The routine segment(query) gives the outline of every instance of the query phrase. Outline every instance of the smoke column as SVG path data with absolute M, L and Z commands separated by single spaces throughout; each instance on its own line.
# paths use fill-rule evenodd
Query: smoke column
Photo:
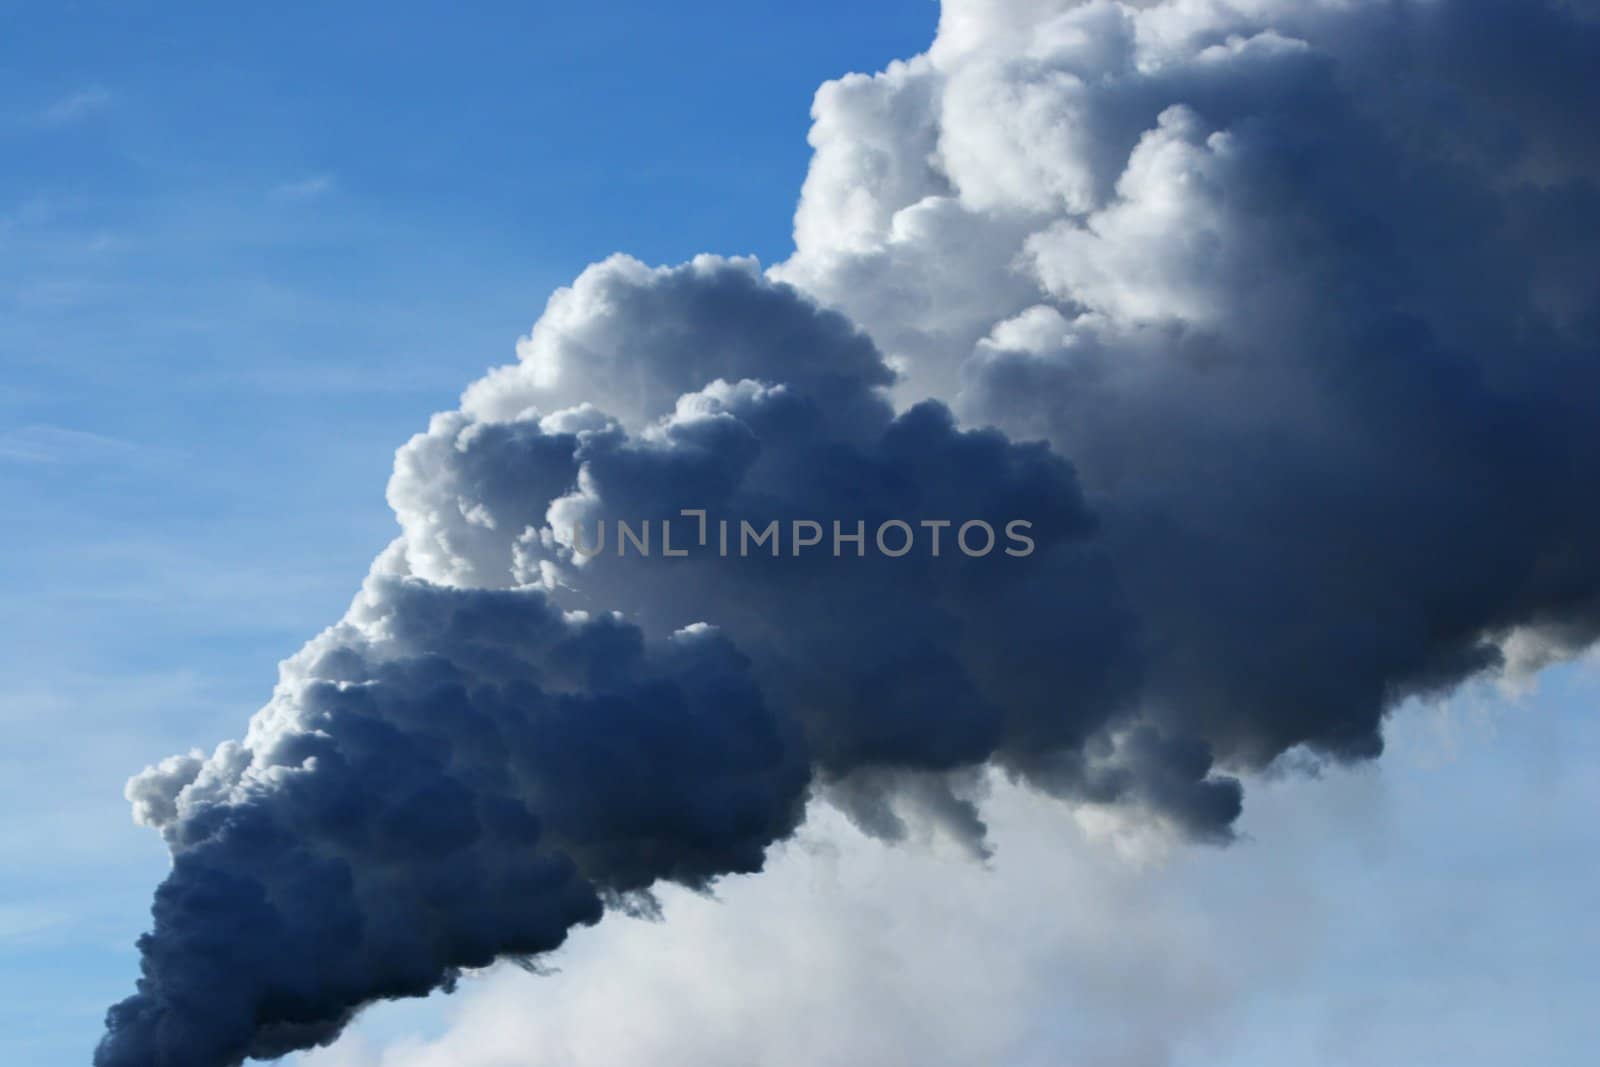
M 820 89 L 792 259 L 773 267 L 709 256 L 666 269 L 614 256 L 557 293 L 516 354 L 399 450 L 388 494 L 400 527 L 343 618 L 290 659 L 242 741 L 161 762 L 128 783 L 136 818 L 164 835 L 174 866 L 156 894 L 137 993 L 111 1009 L 96 1067 L 224 1067 L 329 1042 L 365 1003 L 425 994 L 499 958 L 533 961 L 609 908 L 650 910 L 650 886 L 752 871 L 819 799 L 889 840 L 926 826 L 985 850 L 980 782 L 989 767 L 1051 795 L 1226 843 L 1243 798 L 1239 775 L 1287 762 L 1375 758 L 1390 709 L 1487 671 L 1530 671 L 1593 642 L 1600 624 L 1600 215 L 1600 11 L 1589 0 L 1171 0 L 1165 3 L 949 0 L 928 53 Z M 584 554 L 571 533 L 618 520 L 693 529 L 683 508 L 734 526 L 785 528 L 781 554 Z M 869 543 L 884 522 L 1006 524 L 1029 522 L 1027 556 L 945 550 L 890 556 Z M 815 520 L 824 547 L 793 555 L 790 521 Z M 835 521 L 869 542 L 829 551 Z

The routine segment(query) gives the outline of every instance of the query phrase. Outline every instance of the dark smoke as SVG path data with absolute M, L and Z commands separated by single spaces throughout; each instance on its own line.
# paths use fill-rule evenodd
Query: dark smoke
M 701 887 L 723 873 L 760 870 L 765 847 L 797 825 L 808 775 L 802 742 L 791 724 L 769 711 L 738 652 L 714 633 L 689 631 L 650 648 L 637 629 L 614 619 L 565 620 L 540 593 L 448 590 L 409 579 L 371 580 L 352 618 L 313 641 L 292 664 L 247 747 L 221 751 L 212 770 L 181 763 L 143 781 L 150 795 L 188 780 L 192 807 L 164 826 L 175 855 L 173 871 L 157 894 L 139 994 L 114 1008 L 98 1064 L 223 1064 L 270 1057 L 332 1039 L 360 1005 L 380 997 L 420 996 L 502 956 L 530 956 L 559 947 L 571 926 L 598 921 L 604 898 L 624 898 L 664 878 Z
M 611 907 L 649 910 L 651 886 L 753 871 L 819 797 L 889 839 L 918 822 L 985 849 L 977 770 L 991 767 L 1037 789 L 1225 843 L 1241 807 L 1239 774 L 1306 759 L 1364 760 L 1381 753 L 1383 717 L 1407 697 L 1444 691 L 1483 671 L 1535 668 L 1600 636 L 1600 218 L 1600 25 L 1587 2 L 1263 2 L 1233 8 L 954 0 L 932 58 L 823 91 L 795 258 L 771 272 L 711 256 L 661 271 L 615 257 L 556 295 L 513 366 L 494 372 L 399 452 L 389 494 L 403 534 L 379 560 L 347 616 L 294 657 L 242 743 L 164 762 L 129 783 L 138 818 L 164 833 L 175 862 L 156 899 L 138 993 L 112 1009 L 96 1067 L 224 1067 L 329 1042 L 365 1003 L 426 993 L 503 957 L 529 961 Z M 815 520 L 828 532 L 821 550 L 776 558 L 574 556 L 568 531 L 620 519 L 692 529 L 685 507 L 733 525 Z M 1032 555 L 831 553 L 831 529 L 895 520 L 1030 521 Z

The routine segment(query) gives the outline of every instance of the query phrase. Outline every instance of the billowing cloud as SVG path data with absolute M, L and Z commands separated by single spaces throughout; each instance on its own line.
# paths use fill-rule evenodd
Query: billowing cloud
M 812 1067 L 817 1064 L 1139 1067 L 1292 1063 L 1300 1067 L 1417 1063 L 1496 1067 L 1509 1061 L 1582 1065 L 1593 1043 L 1592 963 L 1600 932 L 1586 921 L 1600 838 L 1591 816 L 1600 788 L 1592 769 L 1600 728 L 1590 710 L 1600 677 L 1589 664 L 1546 677 L 1538 705 L 1479 716 L 1480 687 L 1427 712 L 1414 707 L 1390 725 L 1386 759 L 1323 772 L 1254 779 L 1237 846 L 1224 850 L 1172 847 L 1141 826 L 1106 835 L 1086 810 L 1071 818 L 1046 797 L 996 781 L 984 807 L 996 851 L 986 866 L 935 847 L 890 847 L 857 834 L 826 806 L 817 806 L 795 838 L 774 848 L 764 874 L 721 881 L 713 898 L 669 888 L 660 924 L 612 918 L 571 938 L 537 977 L 508 966 L 419 1011 L 410 1005 L 376 1012 L 334 1047 L 304 1057 L 305 1067 L 605 1067 L 638 1062 L 664 1067 Z
M 1529 647 L 1522 627 L 1562 632 L 1561 648 L 1586 644 L 1600 619 L 1595 555 L 1600 448 L 1591 411 L 1573 398 L 1596 396 L 1600 202 L 1593 134 L 1573 118 L 1596 104 L 1600 33 L 1591 4 L 1419 3 L 952 3 L 929 55 L 870 79 L 854 76 L 818 94 L 815 160 L 801 207 L 797 255 L 774 272 L 853 317 L 904 373 L 897 396 L 944 395 L 965 422 L 1046 439 L 1076 467 L 1128 605 L 1150 650 L 1142 695 L 1147 715 L 1201 734 L 1229 761 L 1257 766 L 1297 742 L 1357 758 L 1380 751 L 1382 713 L 1401 695 L 1447 685 Z
M 1043 794 L 1227 841 L 1242 794 L 1235 776 L 1300 750 L 1348 761 L 1378 754 L 1386 711 L 1504 663 L 1535 666 L 1591 640 L 1600 624 L 1600 428 L 1587 401 L 1600 393 L 1600 173 L 1587 127 L 1600 32 L 1587 5 L 1502 0 L 1131 4 L 952 0 L 928 54 L 821 90 L 793 258 L 774 268 L 709 256 L 661 270 L 615 256 L 555 295 L 511 366 L 492 372 L 399 452 L 388 495 L 401 527 L 345 619 L 293 659 L 242 743 L 159 764 L 130 783 L 129 798 L 174 850 L 136 996 L 113 1009 L 100 1067 L 226 1065 L 328 1041 L 363 1002 L 422 993 L 494 958 L 546 952 L 609 904 L 649 910 L 649 887 L 756 870 L 816 794 L 880 837 L 932 828 L 982 853 L 985 766 Z M 623 545 L 620 522 L 656 541 Z M 1518 65 L 1541 66 L 1512 92 Z
M 273 701 L 257 716 L 243 744 L 224 744 L 210 759 L 173 758 L 143 773 L 128 786 L 138 819 L 160 829 L 174 852 L 174 870 L 157 895 L 140 994 L 112 1010 L 112 1035 L 96 1059 L 104 1064 L 227 1063 L 269 1057 L 332 1038 L 360 1004 L 376 998 L 423 994 L 501 956 L 531 956 L 559 946 L 571 926 L 598 920 L 604 899 L 623 901 L 662 879 L 700 887 L 719 874 L 760 869 L 766 847 L 797 825 L 808 772 L 796 732 L 767 708 L 740 655 L 708 628 L 683 631 L 654 646 L 625 622 L 564 616 L 536 591 L 453 590 L 413 580 L 374 576 L 345 618 L 286 663 Z

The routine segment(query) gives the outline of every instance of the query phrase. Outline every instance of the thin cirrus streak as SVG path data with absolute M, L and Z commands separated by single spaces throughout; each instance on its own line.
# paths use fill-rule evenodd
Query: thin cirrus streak
M 129 783 L 136 814 L 172 847 L 136 994 L 111 1010 L 97 1067 L 220 1067 L 331 1041 L 364 1003 L 425 993 L 499 957 L 535 957 L 610 907 L 650 908 L 649 887 L 756 870 L 818 795 L 891 840 L 923 822 L 985 849 L 972 769 L 988 765 L 1068 803 L 1106 805 L 1209 841 L 1228 841 L 1247 773 L 1295 749 L 1338 760 L 1376 757 L 1388 708 L 1490 669 L 1529 670 L 1591 642 L 1600 623 L 1600 419 L 1600 146 L 1586 118 L 1599 104 L 1600 26 L 1593 3 L 1463 0 L 1142 4 L 950 0 L 928 53 L 821 89 L 792 259 L 773 268 L 708 256 L 668 269 L 614 256 L 555 294 L 512 365 L 490 373 L 399 451 L 388 494 L 402 533 L 377 561 L 346 617 L 292 658 L 241 742 L 160 763 Z M 689 507 L 737 523 L 1028 520 L 1028 557 L 869 553 L 672 557 L 575 553 L 571 532 L 610 517 L 663 523 Z

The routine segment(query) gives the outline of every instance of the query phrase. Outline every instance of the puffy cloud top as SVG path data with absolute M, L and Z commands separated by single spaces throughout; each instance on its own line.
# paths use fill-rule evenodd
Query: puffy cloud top
M 401 527 L 345 618 L 293 658 L 242 742 L 161 762 L 129 783 L 136 814 L 170 843 L 175 868 L 158 893 L 138 994 L 113 1009 L 100 1067 L 220 1067 L 330 1040 L 360 1004 L 446 985 L 460 969 L 545 951 L 610 905 L 647 909 L 650 885 L 755 870 L 816 794 L 888 838 L 920 823 L 984 849 L 976 769 L 994 765 L 1030 788 L 1224 842 L 1242 803 L 1238 776 L 1292 753 L 1355 760 L 1381 751 L 1383 716 L 1401 700 L 1501 666 L 1534 669 L 1600 631 L 1600 421 L 1600 149 L 1586 119 L 1600 104 L 1600 24 L 1592 3 L 1495 0 L 1175 0 L 1151 4 L 950 0 L 929 53 L 819 90 L 793 258 L 771 269 L 710 256 L 660 270 L 614 256 L 556 294 L 509 366 L 489 374 L 399 451 L 388 495 Z M 967 552 L 963 524 L 1004 536 L 1023 520 L 1028 552 Z M 619 520 L 655 530 L 655 552 L 619 552 Z M 715 552 L 726 522 L 736 538 L 774 526 L 782 542 Z M 916 545 L 900 555 L 874 541 L 898 521 Z M 595 553 L 581 543 L 609 522 L 612 541 Z

